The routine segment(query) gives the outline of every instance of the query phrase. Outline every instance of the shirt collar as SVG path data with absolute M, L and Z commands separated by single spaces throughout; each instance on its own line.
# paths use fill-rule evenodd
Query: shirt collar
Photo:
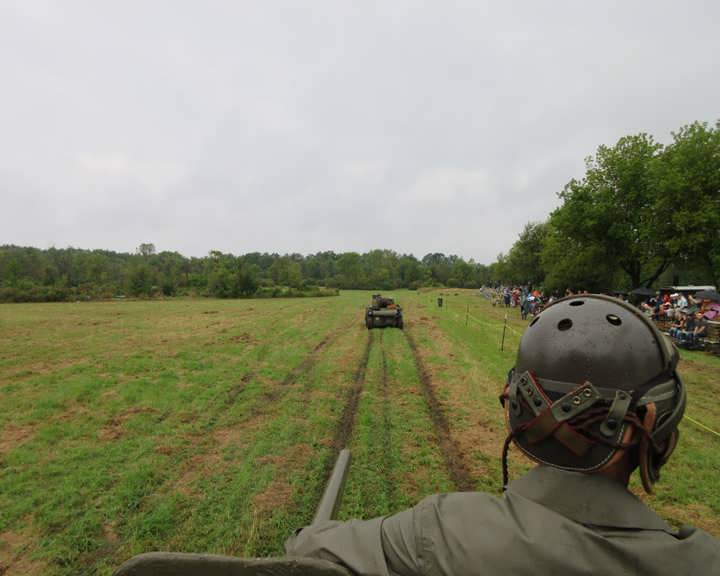
M 658 516 L 619 482 L 598 474 L 587 474 L 567 471 L 540 465 L 508 485 L 508 493 L 518 495 L 548 508 L 581 524 L 594 526 L 671 531 L 670 527 Z

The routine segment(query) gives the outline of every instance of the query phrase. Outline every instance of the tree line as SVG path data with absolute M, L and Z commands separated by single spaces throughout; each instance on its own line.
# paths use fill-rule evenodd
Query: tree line
M 416 288 L 423 286 L 478 287 L 491 281 L 491 268 L 453 255 L 429 254 L 421 259 L 389 250 L 373 250 L 363 254 L 353 252 L 337 253 L 329 251 L 309 255 L 252 253 L 237 256 L 212 250 L 205 258 L 186 257 L 176 252 L 165 251 L 157 252 L 153 244 L 143 243 L 134 253 L 66 248 L 41 249 L 8 245 L 0 247 L 0 301 L 13 302 L 89 300 L 128 296 L 143 297 L 187 295 L 205 295 L 225 298 L 291 296 L 319 296 L 336 294 L 338 289 L 379 289 Z
M 560 292 L 567 288 L 595 291 L 618 290 L 684 284 L 718 284 L 720 280 L 720 121 L 713 126 L 697 122 L 673 132 L 670 144 L 662 145 L 645 133 L 623 137 L 613 146 L 600 146 L 594 156 L 587 158 L 584 178 L 571 180 L 558 195 L 562 203 L 545 221 L 528 223 L 509 252 L 501 255 L 491 267 L 495 277 L 504 283 L 540 285 L 550 292 Z

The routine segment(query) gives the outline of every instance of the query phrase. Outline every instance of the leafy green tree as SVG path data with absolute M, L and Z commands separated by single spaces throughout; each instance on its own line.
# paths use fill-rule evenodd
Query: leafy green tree
M 156 252 L 155 245 L 152 243 L 141 243 L 136 250 L 136 254 L 140 255 L 146 258 L 155 254 Z
M 691 274 L 697 270 L 707 279 L 712 279 L 716 285 L 720 282 L 720 121 L 713 127 L 697 122 L 683 127 L 673 135 L 673 142 L 664 149 L 658 168 L 658 186 L 657 219 L 661 233 L 664 237 L 666 250 L 678 266 L 687 269 Z
M 541 257 L 546 235 L 546 224 L 529 222 L 520 234 L 518 239 L 513 246 L 507 256 L 507 280 L 512 283 L 539 286 L 544 282 L 545 270 L 541 261 Z
M 153 273 L 150 267 L 143 264 L 141 264 L 130 270 L 128 275 L 127 288 L 129 293 L 133 296 L 152 296 L 154 292 L 154 282 Z
M 347 252 L 340 255 L 337 266 L 339 273 L 338 284 L 340 288 L 348 289 L 354 287 L 361 287 L 364 283 L 364 276 L 362 266 L 362 260 L 360 254 L 353 252 Z
M 283 257 L 276 259 L 270 268 L 273 281 L 278 285 L 294 288 L 301 288 L 303 284 L 303 279 L 300 264 L 295 260 L 289 257 Z
M 671 262 L 670 255 L 663 245 L 664 237 L 660 237 L 658 228 L 656 166 L 661 146 L 645 133 L 621 138 L 614 147 L 600 146 L 594 158 L 588 158 L 586 162 L 586 176 L 581 180 L 572 180 L 559 195 L 563 203 L 551 216 L 551 223 L 558 236 L 572 241 L 573 252 L 568 251 L 568 258 L 577 259 L 579 250 L 581 255 L 593 254 L 595 258 L 613 263 L 626 273 L 633 287 L 652 284 Z

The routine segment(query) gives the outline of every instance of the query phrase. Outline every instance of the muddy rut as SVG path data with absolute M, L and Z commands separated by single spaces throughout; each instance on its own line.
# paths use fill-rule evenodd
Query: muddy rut
M 440 448 L 450 477 L 459 491 L 473 491 L 477 484 L 471 472 L 471 468 L 467 462 L 464 453 L 452 437 L 447 416 L 436 394 L 434 385 L 430 374 L 422 359 L 418 346 L 410 331 L 406 330 L 404 332 L 413 356 L 416 369 L 421 385 L 422 392 L 426 402 L 438 444 Z
M 368 331 L 364 350 L 356 368 L 343 410 L 340 418 L 337 424 L 332 442 L 332 448 L 330 456 L 325 467 L 325 476 L 329 477 L 336 459 L 340 451 L 347 446 L 351 438 L 361 394 L 364 386 L 370 352 L 375 336 L 371 331 Z

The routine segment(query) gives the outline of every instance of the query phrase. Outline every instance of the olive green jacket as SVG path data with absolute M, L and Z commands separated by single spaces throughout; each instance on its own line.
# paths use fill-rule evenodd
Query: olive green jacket
M 304 528 L 286 542 L 287 554 L 320 558 L 342 564 L 356 574 L 371 575 L 537 575 L 551 574 L 574 575 L 720 575 L 720 542 L 701 530 L 686 528 L 676 532 L 618 482 L 602 476 L 576 473 L 540 466 L 511 483 L 503 497 L 474 492 L 436 495 L 426 498 L 413 508 L 392 516 L 364 521 L 328 522 Z

